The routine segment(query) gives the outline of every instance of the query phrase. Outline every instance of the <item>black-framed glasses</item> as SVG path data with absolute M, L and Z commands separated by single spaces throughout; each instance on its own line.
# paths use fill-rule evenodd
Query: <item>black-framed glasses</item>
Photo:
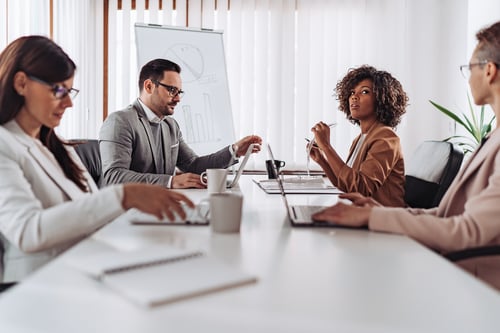
M 48 86 L 50 87 L 53 94 L 56 99 L 62 99 L 69 95 L 69 97 L 73 100 L 78 95 L 79 91 L 78 89 L 72 88 L 67 88 L 62 85 L 49 83 L 37 77 L 32 75 L 28 75 L 29 79 Z
M 471 72 L 472 67 L 477 66 L 482 66 L 488 63 L 488 60 L 483 60 L 475 63 L 471 63 L 466 65 L 462 65 L 460 66 L 460 70 L 464 78 L 468 80 L 470 78 Z
M 152 82 L 158 86 L 159 85 L 165 88 L 168 92 L 170 96 L 170 97 L 174 98 L 177 96 L 179 96 L 179 98 L 182 98 L 184 94 L 184 91 L 173 86 L 167 85 L 162 83 L 157 80 L 155 80 Z

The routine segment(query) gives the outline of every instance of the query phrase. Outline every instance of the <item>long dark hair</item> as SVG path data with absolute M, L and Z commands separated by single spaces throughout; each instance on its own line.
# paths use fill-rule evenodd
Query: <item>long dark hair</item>
M 24 104 L 24 97 L 18 94 L 14 88 L 14 77 L 16 73 L 21 71 L 39 78 L 47 82 L 62 82 L 74 76 L 76 65 L 64 51 L 58 45 L 48 38 L 43 36 L 26 36 L 17 39 L 8 45 L 0 55 L 0 126 L 15 118 Z M 87 191 L 83 172 L 71 158 L 65 147 L 65 143 L 56 135 L 53 129 L 42 125 L 40 133 L 40 140 L 54 155 L 66 176 L 76 184 L 83 191 Z

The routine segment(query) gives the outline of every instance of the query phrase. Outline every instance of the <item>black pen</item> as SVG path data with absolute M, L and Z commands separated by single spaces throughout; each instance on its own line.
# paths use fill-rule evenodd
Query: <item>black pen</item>
M 318 146 L 314 141 L 312 144 L 313 147 L 318 148 Z M 310 144 L 311 144 L 311 140 L 307 138 L 305 138 L 306 141 Z

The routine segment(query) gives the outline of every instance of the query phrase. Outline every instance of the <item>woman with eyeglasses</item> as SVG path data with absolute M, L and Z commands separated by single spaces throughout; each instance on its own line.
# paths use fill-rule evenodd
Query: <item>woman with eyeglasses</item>
M 72 86 L 76 68 L 75 64 L 61 48 L 48 38 L 40 36 L 29 36 L 19 38 L 8 45 L 0 55 L 0 253 L 4 253 L 0 262 L 0 282 L 18 281 L 69 247 L 132 207 L 160 217 L 166 216 L 173 220 L 175 213 L 185 218 L 182 202 L 193 208 L 192 202 L 183 195 L 157 186 L 142 184 L 115 185 L 99 190 L 72 147 L 59 138 L 54 131 L 59 124 L 67 108 L 73 106 L 72 101 L 79 91 Z
M 478 42 L 468 65 L 462 66 L 469 78 L 469 83 L 475 104 L 480 105 L 489 104 L 495 113 L 497 121 L 496 128 L 489 135 L 486 141 L 474 153 L 461 169 L 448 189 L 437 208 L 429 209 L 384 208 L 371 198 L 367 198 L 357 193 L 346 194 L 341 196 L 352 201 L 352 206 L 340 203 L 314 215 L 315 220 L 329 221 L 352 226 L 367 226 L 371 230 L 408 235 L 425 245 L 443 253 L 457 251 L 481 246 L 500 245 L 500 117 L 500 21 L 480 31 L 475 35 Z M 500 289 L 500 255 L 464 260 L 460 265 L 498 289 Z
M 321 121 L 312 128 L 316 145 L 309 144 L 307 148 L 311 158 L 320 165 L 334 186 L 345 192 L 358 192 L 376 199 L 385 205 L 399 207 L 405 206 L 404 195 L 405 176 L 404 171 L 404 163 L 400 140 L 394 130 L 406 110 L 408 98 L 400 82 L 389 73 L 367 65 L 351 69 L 338 83 L 335 90 L 339 104 L 339 110 L 344 113 L 349 121 L 359 126 L 361 133 L 354 140 L 351 146 L 347 160 L 344 162 L 330 143 L 330 126 Z

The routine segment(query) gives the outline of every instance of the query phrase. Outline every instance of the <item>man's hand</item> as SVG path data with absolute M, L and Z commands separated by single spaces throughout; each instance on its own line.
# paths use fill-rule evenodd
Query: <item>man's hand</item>
M 236 157 L 244 156 L 250 144 L 255 144 L 253 148 L 252 153 L 256 153 L 260 151 L 261 150 L 262 138 L 256 135 L 251 135 L 243 138 L 238 141 L 232 145 L 233 149 L 236 153 Z
M 182 174 L 176 175 L 172 177 L 171 188 L 183 189 L 188 188 L 198 188 L 202 189 L 207 187 L 201 182 L 200 175 L 192 173 L 184 173 Z

